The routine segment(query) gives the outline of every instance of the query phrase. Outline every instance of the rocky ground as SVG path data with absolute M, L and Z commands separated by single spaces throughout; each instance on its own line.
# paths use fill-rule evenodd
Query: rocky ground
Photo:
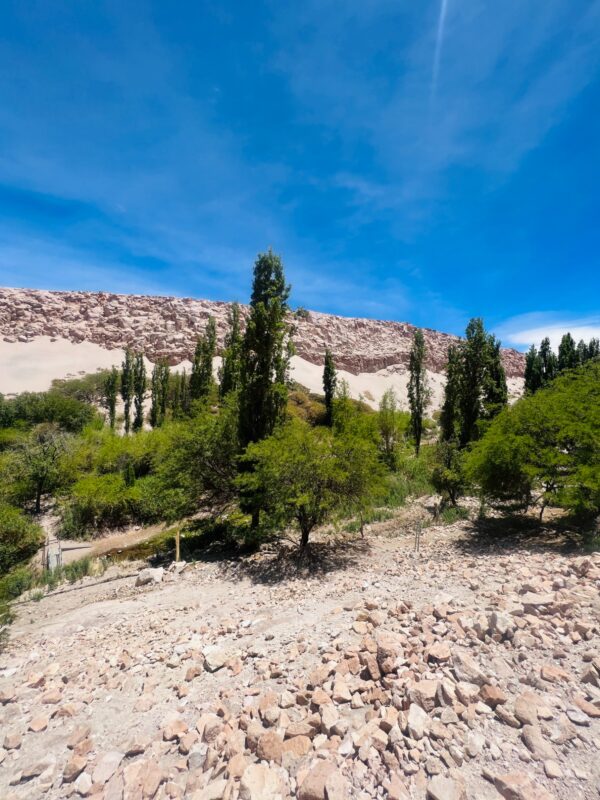
M 293 561 L 273 550 L 239 561 L 206 562 L 138 575 L 132 564 L 109 568 L 100 582 L 95 578 L 20 607 L 10 644 L 0 661 L 0 795 L 3 799 L 93 797 L 120 800 L 143 798 L 340 800 L 346 798 L 458 800 L 598 798 L 600 787 L 600 557 L 566 553 L 560 547 L 513 540 L 498 546 L 479 536 L 469 522 L 429 529 L 424 532 L 420 555 L 413 554 L 413 535 L 383 535 L 390 527 L 370 531 L 367 540 L 316 545 L 320 566 L 298 570 Z

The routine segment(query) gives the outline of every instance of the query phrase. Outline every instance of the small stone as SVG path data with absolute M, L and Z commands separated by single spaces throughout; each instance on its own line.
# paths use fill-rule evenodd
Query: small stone
M 553 779 L 563 778 L 563 773 L 558 763 L 551 759 L 547 759 L 549 760 L 544 761 L 544 770 L 547 777 Z
M 123 752 L 115 751 L 109 751 L 101 756 L 96 765 L 92 773 L 93 783 L 103 785 L 111 778 L 119 766 L 124 756 Z
M 33 718 L 30 722 L 28 728 L 29 731 L 36 733 L 43 731 L 47 728 L 49 721 L 49 717 L 45 715 L 40 715 Z
M 207 671 L 213 673 L 224 667 L 229 657 L 226 651 L 214 645 L 206 647 L 203 651 L 204 659 L 204 666 Z
M 63 781 L 68 783 L 74 781 L 87 765 L 87 759 L 81 756 L 73 755 L 66 765 L 63 771 Z

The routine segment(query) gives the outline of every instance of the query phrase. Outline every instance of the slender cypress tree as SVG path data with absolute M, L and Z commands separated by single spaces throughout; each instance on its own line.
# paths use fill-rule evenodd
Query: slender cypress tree
M 462 367 L 460 395 L 460 407 L 461 423 L 459 440 L 462 448 L 477 436 L 477 423 L 482 414 L 482 399 L 487 353 L 487 337 L 484 330 L 483 321 L 479 318 L 473 318 L 468 324 L 466 330 L 466 339 L 461 343 Z
M 490 334 L 487 338 L 487 348 L 483 392 L 483 417 L 490 419 L 497 415 L 508 402 L 508 393 L 505 370 L 502 359 L 500 341 Z
M 536 347 L 532 344 L 526 355 L 525 376 L 525 390 L 528 394 L 532 394 L 540 388 L 543 384 L 543 365 L 541 356 Z
M 588 360 L 597 359 L 600 355 L 600 340 L 597 338 L 591 338 L 588 344 Z
M 124 405 L 124 425 L 125 433 L 128 434 L 131 426 L 131 404 L 133 397 L 134 390 L 133 379 L 133 354 L 128 347 L 125 352 L 125 357 L 122 363 L 121 380 L 121 388 L 120 386 L 121 395 Z
M 219 391 L 220 397 L 223 398 L 232 391 L 237 391 L 240 385 L 241 351 L 242 341 L 240 329 L 240 311 L 238 303 L 233 303 L 229 315 L 229 330 L 225 338 L 222 365 L 219 372 L 219 378 L 220 382 Z
M 558 361 L 556 355 L 552 350 L 549 337 L 546 337 L 541 341 L 539 353 L 541 362 L 542 374 L 542 385 L 546 385 L 556 377 L 558 373 Z
M 451 441 L 456 440 L 458 432 L 459 418 L 459 409 L 461 378 L 461 363 L 460 350 L 457 345 L 450 345 L 448 349 L 448 358 L 446 368 L 446 380 L 444 398 L 440 416 L 441 437 L 443 441 Z
M 166 362 L 163 360 L 156 363 L 153 369 L 151 381 L 151 398 L 150 423 L 153 428 L 160 427 L 165 420 L 168 402 L 169 392 L 170 369 Z
M 558 368 L 559 372 L 576 367 L 578 362 L 575 343 L 570 333 L 568 331 L 562 338 L 559 346 L 558 355 Z
M 133 367 L 134 407 L 135 411 L 133 423 L 133 430 L 138 431 L 142 429 L 144 420 L 144 401 L 146 389 L 146 372 L 143 355 L 138 353 L 134 358 Z
M 196 346 L 192 367 L 192 371 L 190 379 L 190 395 L 192 400 L 205 400 L 209 395 L 214 382 L 213 377 L 213 361 L 216 351 L 216 326 L 214 318 L 211 315 L 208 319 L 207 326 L 203 336 L 199 337 Z
M 330 350 L 326 348 L 323 375 L 323 386 L 325 399 L 326 415 L 326 424 L 331 427 L 333 423 L 333 409 L 337 379 L 337 375 L 332 354 Z
M 119 382 L 119 375 L 117 369 L 113 366 L 106 376 L 104 383 L 104 388 L 105 406 L 108 412 L 109 418 L 109 423 L 111 430 L 114 430 L 116 418 L 116 406 Z
M 254 276 L 249 317 L 242 343 L 242 357 L 241 361 L 239 434 L 242 447 L 269 436 L 278 422 L 283 418 L 287 400 L 287 374 L 291 352 L 289 346 L 289 327 L 285 319 L 288 309 L 289 286 L 285 282 L 282 260 L 270 250 L 257 257 L 254 268 Z
M 581 365 L 585 363 L 588 359 L 588 347 L 585 341 L 582 338 L 577 345 L 576 352 L 577 364 Z
M 414 334 L 409 360 L 409 373 L 408 396 L 410 412 L 410 428 L 415 444 L 415 454 L 419 455 L 423 429 L 423 420 L 426 409 L 429 404 L 431 395 L 428 385 L 425 363 L 426 357 L 426 350 L 424 337 L 422 331 L 417 329 Z

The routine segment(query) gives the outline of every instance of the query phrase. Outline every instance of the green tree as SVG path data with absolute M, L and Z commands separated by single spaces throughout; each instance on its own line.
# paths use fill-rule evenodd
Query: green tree
M 327 426 L 331 427 L 333 423 L 333 410 L 337 379 L 337 375 L 332 353 L 329 349 L 326 349 L 325 355 L 323 375 L 323 386 L 325 399 L 326 415 L 326 422 Z
M 578 362 L 576 346 L 571 334 L 569 333 L 564 334 L 559 345 L 558 356 L 558 370 L 561 372 L 568 369 L 572 369 L 577 366 Z
M 281 259 L 270 250 L 259 255 L 255 263 L 253 284 L 250 307 L 250 314 L 243 339 L 240 384 L 240 440 L 242 447 L 250 443 L 259 441 L 272 433 L 277 423 L 283 420 L 287 399 L 287 376 L 290 356 L 289 341 L 289 327 L 286 321 L 288 307 L 289 287 L 286 283 Z
M 466 481 L 463 465 L 464 456 L 455 438 L 450 440 L 442 440 L 438 445 L 435 464 L 432 474 L 432 482 L 435 489 L 442 496 L 442 508 L 449 500 L 453 507 L 457 505 L 458 499 L 465 489 Z
M 591 338 L 588 344 L 587 352 L 588 360 L 598 359 L 600 356 L 600 339 L 596 338 Z
M 121 379 L 121 395 L 124 405 L 124 425 L 125 433 L 128 434 L 131 426 L 131 405 L 134 393 L 134 371 L 133 367 L 134 361 L 134 355 L 128 347 L 125 352 L 124 362 L 122 362 Z
M 483 389 L 483 417 L 488 420 L 496 416 L 508 402 L 508 392 L 505 372 L 501 352 L 501 342 L 490 334 L 487 338 L 487 349 Z
M 396 469 L 397 454 L 397 450 L 402 434 L 402 430 L 399 423 L 398 401 L 395 392 L 393 388 L 389 388 L 384 393 L 379 403 L 378 416 L 378 426 L 381 439 L 381 446 L 383 459 L 386 465 L 391 469 Z
M 222 363 L 219 373 L 219 381 L 220 381 L 219 392 L 222 399 L 231 392 L 238 390 L 240 386 L 241 356 L 242 340 L 240 326 L 240 309 L 238 303 L 233 303 L 230 310 L 228 319 L 229 325 L 229 329 L 224 342 L 224 347 Z
M 460 410 L 459 406 L 461 383 L 461 360 L 459 347 L 451 344 L 448 349 L 448 359 L 446 367 L 446 380 L 444 398 L 440 416 L 441 441 L 451 441 L 457 439 L 458 433 Z
M 29 520 L 21 511 L 6 504 L 0 503 L 0 577 L 11 569 L 34 556 L 43 541 L 43 534 L 41 528 Z
M 272 436 L 249 446 L 245 458 L 252 464 L 252 470 L 241 474 L 238 481 L 242 493 L 256 497 L 255 502 L 265 509 L 272 526 L 284 527 L 295 521 L 300 531 L 300 548 L 304 549 L 314 528 L 326 522 L 337 511 L 349 503 L 354 507 L 369 492 L 370 484 L 363 462 L 366 454 L 364 442 L 338 441 L 327 428 L 313 428 L 298 420 L 292 420 L 276 429 Z M 371 463 L 375 463 L 376 456 L 372 450 L 370 455 Z
M 470 441 L 477 438 L 477 425 L 483 411 L 483 389 L 487 357 L 488 342 L 482 320 L 474 317 L 467 325 L 465 341 L 461 343 L 461 376 L 460 399 L 460 415 L 461 419 L 459 440 L 462 447 L 466 446 Z
M 484 495 L 501 500 L 515 500 L 523 505 L 538 504 L 542 511 L 549 503 L 581 513 L 596 514 L 600 511 L 600 363 L 590 361 L 582 367 L 567 372 L 555 379 L 552 384 L 533 395 L 524 397 L 502 412 L 490 425 L 482 439 L 475 444 L 467 460 L 467 472 L 471 480 L 479 485 Z
M 550 340 L 547 336 L 541 342 L 539 353 L 542 366 L 542 385 L 546 385 L 556 377 L 558 373 L 558 360 L 551 347 Z
M 165 419 L 168 405 L 170 374 L 170 370 L 167 361 L 161 360 L 154 365 L 151 381 L 151 398 L 150 423 L 153 428 L 160 427 L 163 423 Z
M 205 332 L 198 340 L 192 366 L 192 371 L 190 379 L 190 396 L 192 400 L 206 400 L 209 396 L 214 383 L 213 374 L 213 362 L 216 352 L 216 325 L 214 317 L 209 316 Z
M 425 364 L 426 358 L 426 350 L 424 337 L 422 331 L 417 329 L 414 334 L 409 359 L 409 371 L 408 396 L 410 412 L 410 429 L 415 445 L 415 454 L 419 455 L 420 448 L 423 431 L 423 421 L 426 409 L 430 402 L 431 394 L 428 384 Z
M 22 446 L 18 454 L 18 461 L 17 474 L 31 486 L 33 497 L 35 501 L 35 513 L 39 514 L 41 510 L 41 499 L 44 493 L 52 490 L 58 484 L 60 475 L 60 462 L 66 448 L 66 440 L 64 435 L 54 423 L 42 423 L 33 429 L 28 439 Z
M 115 427 L 116 417 L 116 408 L 119 380 L 118 370 L 113 366 L 111 370 L 107 372 L 104 381 L 104 405 L 108 412 L 109 418 L 109 425 L 112 431 Z
M 144 402 L 146 390 L 146 370 L 143 356 L 141 353 L 134 356 L 133 367 L 134 416 L 132 427 L 134 431 L 138 431 L 142 429 L 144 420 Z
M 527 394 L 532 394 L 540 388 L 543 384 L 543 365 L 541 357 L 535 345 L 532 344 L 526 355 L 525 374 L 525 390 Z

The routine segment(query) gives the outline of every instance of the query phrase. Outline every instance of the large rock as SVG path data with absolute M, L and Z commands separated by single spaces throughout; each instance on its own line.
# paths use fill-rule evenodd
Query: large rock
M 242 776 L 240 784 L 240 800 L 281 800 L 282 788 L 280 777 L 278 773 L 273 769 L 261 764 L 252 764 L 246 768 Z
M 156 568 L 145 568 L 138 573 L 135 583 L 136 586 L 144 586 L 150 584 L 157 584 L 162 582 L 164 574 L 164 567 L 158 567 Z
M 377 656 L 377 662 L 380 669 L 383 674 L 387 674 L 393 672 L 402 662 L 404 658 L 404 653 L 401 635 L 395 632 L 383 629 L 379 629 L 376 634 Z
M 431 780 L 427 786 L 427 796 L 428 800 L 466 800 L 467 796 L 464 784 L 460 783 L 453 779 L 445 777 L 441 775 L 437 775 Z
M 489 679 L 477 664 L 470 656 L 461 653 L 455 652 L 453 658 L 453 668 L 457 680 L 475 684 L 481 687 L 491 681 Z

